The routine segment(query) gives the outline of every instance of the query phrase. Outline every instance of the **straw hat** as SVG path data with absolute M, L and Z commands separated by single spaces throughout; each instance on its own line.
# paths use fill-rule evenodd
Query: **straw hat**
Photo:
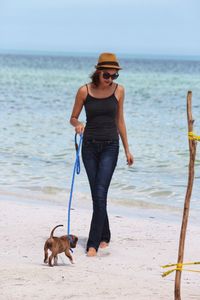
M 100 55 L 98 60 L 98 64 L 94 67 L 97 69 L 104 68 L 115 69 L 119 70 L 122 69 L 119 65 L 116 55 L 112 53 L 103 53 L 101 54 Z

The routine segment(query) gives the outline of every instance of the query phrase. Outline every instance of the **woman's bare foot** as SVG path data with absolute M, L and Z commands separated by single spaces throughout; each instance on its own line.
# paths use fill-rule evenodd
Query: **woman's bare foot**
M 108 247 L 109 243 L 108 243 L 104 241 L 102 241 L 99 246 L 99 247 L 103 249 L 104 248 Z
M 87 256 L 92 257 L 97 255 L 97 252 L 95 248 L 91 247 L 90 247 L 87 252 Z

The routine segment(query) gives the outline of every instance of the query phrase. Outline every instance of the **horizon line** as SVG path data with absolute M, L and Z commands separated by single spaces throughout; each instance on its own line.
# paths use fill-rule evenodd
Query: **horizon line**
M 20 49 L 1 49 L 0 47 L 0 54 L 8 54 L 35 55 L 42 55 L 46 56 L 50 55 L 55 56 L 80 56 L 89 57 L 98 56 L 100 52 L 94 51 L 66 51 L 46 50 L 40 50 Z M 193 59 L 195 58 L 199 60 L 200 58 L 200 54 L 175 54 L 169 53 L 171 54 L 159 53 L 140 53 L 121 52 L 119 51 L 117 55 L 118 57 L 123 58 L 163 58 L 168 59 L 166 58 L 177 59 Z

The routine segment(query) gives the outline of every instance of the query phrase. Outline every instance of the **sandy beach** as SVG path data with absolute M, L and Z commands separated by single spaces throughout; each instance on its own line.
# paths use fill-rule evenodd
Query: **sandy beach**
M 71 232 L 79 236 L 79 243 L 73 254 L 75 264 L 72 265 L 64 254 L 59 255 L 58 266 L 50 267 L 43 263 L 43 248 L 45 240 L 49 237 L 51 229 L 58 224 L 65 224 L 64 228 L 57 229 L 56 235 L 66 234 L 66 220 L 67 210 L 65 206 L 44 201 L 20 199 L 11 195 L 0 196 L 1 215 L 0 221 L 1 231 L 1 277 L 0 286 L 1 290 L 0 299 L 4 300 L 33 299 L 55 299 L 59 300 L 68 299 L 129 299 L 144 300 L 173 299 L 174 273 L 165 278 L 161 277 L 162 270 L 160 266 L 164 264 L 176 262 L 179 233 L 180 228 L 181 212 L 174 213 L 170 221 L 169 211 L 165 213 L 161 211 L 128 208 L 129 214 L 117 207 L 109 209 L 112 234 L 112 240 L 108 248 L 99 250 L 97 257 L 87 257 L 85 253 L 85 246 L 89 227 L 91 210 L 90 204 L 84 208 L 74 203 L 71 213 Z M 200 237 L 198 224 L 191 223 L 188 227 L 185 256 L 185 261 L 199 261 L 199 251 Z M 183 272 L 182 277 L 182 293 L 183 299 L 200 299 L 199 273 Z M 196 269 L 192 265 L 190 268 Z

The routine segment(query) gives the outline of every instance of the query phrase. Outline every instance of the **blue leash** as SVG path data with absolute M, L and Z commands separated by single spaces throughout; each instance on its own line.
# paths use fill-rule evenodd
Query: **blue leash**
M 75 135 L 75 142 L 76 154 L 76 158 L 74 166 L 72 179 L 71 186 L 69 202 L 68 207 L 68 226 L 67 233 L 69 236 L 70 232 L 70 216 L 71 206 L 73 191 L 74 184 L 75 178 L 75 173 L 78 174 L 80 173 L 80 160 L 79 156 L 81 145 L 83 139 L 83 135 L 81 133 L 80 136 L 79 145 L 77 142 L 77 132 Z

